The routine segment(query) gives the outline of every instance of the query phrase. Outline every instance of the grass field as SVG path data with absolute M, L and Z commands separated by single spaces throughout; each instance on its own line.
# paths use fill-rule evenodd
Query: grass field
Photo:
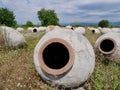
M 40 76 L 36 70 L 33 61 L 34 48 L 40 39 L 45 33 L 43 32 L 35 33 L 25 32 L 23 33 L 26 39 L 27 43 L 27 48 L 14 50 L 5 49 L 0 51 L 0 90 L 59 90 L 58 88 L 53 86 L 49 85 L 43 81 L 42 80 L 40 77 Z M 81 87 L 85 89 L 86 90 L 120 90 L 120 65 L 117 64 L 117 63 L 110 61 L 109 61 L 102 56 L 96 54 L 96 63 L 95 68 L 93 73 L 86 83 Z M 92 32 L 87 31 L 85 35 L 93 46 L 96 40 L 101 34 L 97 35 L 90 33 Z M 78 88 L 74 89 L 76 90 L 81 90 L 80 87 Z M 62 90 L 64 90 L 63 88 Z M 74 90 L 73 88 L 72 90 Z

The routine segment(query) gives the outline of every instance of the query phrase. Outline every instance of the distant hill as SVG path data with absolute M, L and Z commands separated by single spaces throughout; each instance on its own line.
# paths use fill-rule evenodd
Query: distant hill
M 76 23 L 72 22 L 74 23 L 61 23 L 61 25 L 67 26 L 68 25 L 72 25 L 70 26 L 77 24 L 81 25 L 82 26 L 98 26 L 98 25 L 97 21 L 96 23 L 88 22 L 82 22 Z M 120 26 L 120 22 L 111 22 L 108 24 L 116 26 Z
M 78 24 L 82 26 L 92 26 L 90 25 L 95 26 L 97 26 L 97 23 L 90 23 L 82 22 L 76 23 L 72 22 L 74 23 L 59 23 L 64 26 L 70 25 L 73 26 L 73 25 Z
M 120 22 L 110 22 L 110 24 L 114 24 L 114 26 L 120 26 Z

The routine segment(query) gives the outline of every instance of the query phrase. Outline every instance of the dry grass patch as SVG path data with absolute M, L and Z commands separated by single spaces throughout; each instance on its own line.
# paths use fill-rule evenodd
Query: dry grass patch
M 0 51 L 0 90 L 60 90 L 56 87 L 53 87 L 43 82 L 35 68 L 35 66 L 33 60 L 34 48 L 40 39 L 44 34 L 44 32 L 40 33 L 29 33 L 29 35 L 26 35 L 28 33 L 25 33 L 27 42 L 28 47 L 23 49 L 11 50 Z M 89 80 L 82 86 L 86 89 L 84 90 L 119 90 L 120 88 L 120 66 L 117 64 L 111 61 L 106 60 L 105 58 L 96 54 L 96 65 L 93 73 Z M 85 35 L 91 43 L 93 46 L 98 36 L 99 38 L 100 34 L 92 34 L 91 32 L 87 31 Z M 80 90 L 80 88 L 75 89 L 78 90 Z M 63 88 L 62 90 L 64 90 Z
M 0 29 L 0 50 L 5 50 L 6 48 L 5 41 L 5 37 L 2 33 Z

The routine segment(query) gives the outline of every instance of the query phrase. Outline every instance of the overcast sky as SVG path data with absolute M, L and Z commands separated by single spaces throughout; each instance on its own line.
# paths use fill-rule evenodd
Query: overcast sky
M 59 22 L 62 23 L 80 22 L 98 22 L 103 19 L 106 19 L 112 22 L 120 21 L 120 0 L 0 0 L 0 7 L 5 7 L 14 12 L 15 17 L 16 15 L 16 20 L 18 24 L 24 24 L 29 20 L 36 24 L 40 23 L 39 19 L 38 21 L 37 11 L 38 11 L 42 8 L 48 9 L 55 10 L 59 19 Z

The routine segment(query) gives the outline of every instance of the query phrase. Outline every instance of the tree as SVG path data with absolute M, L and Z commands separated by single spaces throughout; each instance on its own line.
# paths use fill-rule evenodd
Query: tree
M 26 24 L 26 26 L 30 27 L 34 25 L 33 24 L 31 21 L 27 21 Z
M 0 8 L 0 24 L 8 26 L 12 26 L 16 25 L 15 17 L 13 12 L 8 10 L 7 8 Z
M 98 26 L 103 27 L 108 27 L 109 25 L 109 21 L 107 20 L 101 20 L 98 24 Z
M 41 25 L 43 26 L 54 25 L 58 25 L 59 20 L 57 16 L 57 15 L 54 10 L 47 10 L 43 8 L 39 11 L 38 10 L 38 14 L 37 12 L 39 20 L 41 21 Z

